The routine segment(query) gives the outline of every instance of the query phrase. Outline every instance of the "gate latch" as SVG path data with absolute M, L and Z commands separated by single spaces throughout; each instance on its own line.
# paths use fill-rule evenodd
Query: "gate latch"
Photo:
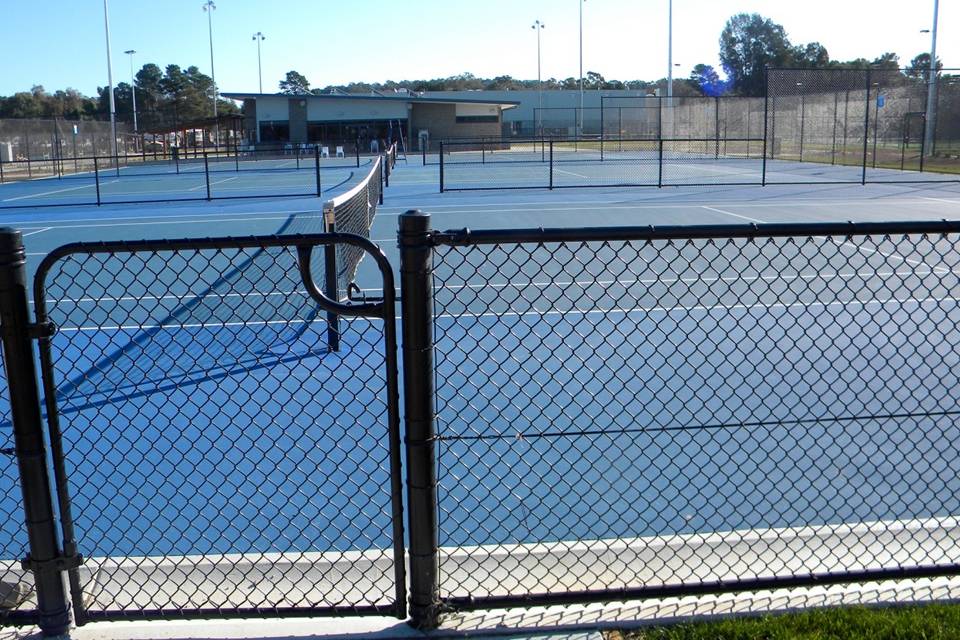
M 45 322 L 29 324 L 29 331 L 31 339 L 38 339 L 50 337 L 56 334 L 57 328 L 55 324 L 51 321 L 47 321 Z
M 45 561 L 38 561 L 33 559 L 29 553 L 21 562 L 22 570 L 36 573 L 40 573 L 48 571 L 64 571 L 77 568 L 84 562 L 81 554 L 68 555 L 59 555 L 52 559 Z

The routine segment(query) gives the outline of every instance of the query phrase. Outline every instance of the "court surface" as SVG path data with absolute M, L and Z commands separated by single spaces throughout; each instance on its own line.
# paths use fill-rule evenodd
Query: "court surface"
M 222 291 L 184 282 L 134 301 L 132 325 L 113 324 L 103 308 L 115 308 L 130 291 L 111 274 L 82 271 L 69 286 L 98 293 L 75 303 L 76 313 L 62 320 L 53 346 L 66 357 L 57 368 L 61 392 L 73 409 L 63 418 L 68 461 L 89 477 L 97 473 L 92 461 L 102 454 L 118 472 L 98 486 L 74 486 L 81 551 L 90 556 L 389 548 L 389 511 L 383 493 L 384 434 L 371 427 L 383 415 L 361 417 L 371 401 L 362 391 L 382 384 L 382 328 L 373 321 L 347 321 L 345 348 L 334 357 L 318 348 L 322 331 L 310 323 L 278 328 L 261 311 L 251 323 L 232 323 L 238 307 L 219 312 Z M 398 164 L 370 233 L 396 270 L 399 264 L 396 242 L 397 216 L 414 207 L 430 213 L 436 229 L 731 224 L 762 224 L 767 222 L 960 220 L 960 184 L 635 188 L 438 194 L 438 168 L 413 157 Z M 321 232 L 323 197 L 292 198 L 1 211 L 0 224 L 23 230 L 30 278 L 47 252 L 67 242 Z M 682 509 L 655 530 L 649 514 L 637 516 L 638 529 L 628 519 L 594 524 L 587 515 L 566 527 L 541 516 L 556 511 L 557 504 L 493 487 L 475 513 L 498 515 L 490 501 L 502 504 L 499 520 L 480 532 L 476 526 L 451 528 L 440 544 L 479 544 L 630 536 L 743 527 L 808 525 L 825 506 L 811 497 L 808 510 L 768 521 L 749 513 L 735 523 L 729 510 L 698 521 Z M 438 351 L 448 355 L 466 335 L 486 353 L 524 353 L 542 362 L 570 347 L 540 338 L 582 315 L 571 302 L 506 339 L 491 328 L 502 308 L 477 305 L 458 308 L 442 290 L 436 296 L 450 304 L 437 323 Z M 283 433 L 283 449 L 292 451 L 307 437 L 316 451 L 337 451 L 337 455 L 305 453 L 300 467 L 288 468 L 272 445 L 256 452 L 258 460 L 221 469 L 207 453 L 231 449 L 221 440 L 249 442 L 268 429 Z M 720 310 L 702 310 L 692 298 L 679 304 L 693 314 L 674 324 L 657 319 L 665 312 L 651 299 L 620 313 L 653 331 L 660 323 L 686 336 L 697 323 L 694 312 L 728 314 L 732 303 L 720 300 Z M 668 470 L 649 465 L 632 478 L 620 464 L 610 513 L 632 514 L 636 481 L 668 477 Z M 439 464 L 464 482 L 450 490 L 467 493 L 484 487 L 481 476 L 471 476 L 471 444 L 457 443 Z M 473 391 L 479 397 L 495 397 L 523 375 L 524 361 L 506 357 Z M 506 477 L 526 460 L 549 460 L 552 445 L 538 440 L 528 454 L 504 444 L 489 477 Z M 254 277 L 231 282 L 229 292 L 249 301 L 271 295 L 306 300 L 294 274 L 285 283 L 292 289 L 261 288 Z M 298 392 L 333 398 L 344 410 L 338 415 L 322 412 L 306 422 L 282 405 L 295 400 Z M 716 484 L 715 499 L 738 490 L 748 504 L 767 488 L 761 476 L 770 471 L 761 467 L 740 486 Z M 224 344 L 247 344 L 258 361 L 267 352 L 271 368 L 231 368 L 244 360 Z M 555 397 L 575 374 L 557 369 L 531 403 Z M 362 260 L 356 283 L 373 294 L 383 287 L 372 260 Z M 470 420 L 470 407 L 444 401 L 462 416 L 446 429 L 485 429 L 482 415 Z M 881 267 L 879 257 L 853 251 L 845 265 L 857 274 Z M 457 287 L 497 284 L 495 271 L 480 269 L 457 280 Z M 370 531 L 350 529 L 363 507 L 351 496 L 371 495 Z M 355 463 L 355 477 L 347 484 L 331 467 L 351 461 L 352 449 L 371 455 Z M 532 262 L 510 282 L 514 287 L 546 282 Z M 133 384 L 137 393 L 104 397 L 99 380 Z M 170 432 L 162 419 L 165 405 L 176 405 L 185 432 Z M 181 311 L 198 302 L 211 310 L 204 323 L 185 322 Z M 598 412 L 610 387 L 601 380 L 585 383 Z M 718 321 L 712 339 L 733 343 L 747 338 Z M 471 502 L 466 498 L 445 514 L 454 522 L 469 522 Z M 192 465 L 192 475 L 159 473 L 178 456 Z M 606 314 L 593 329 L 606 336 L 617 329 L 617 314 Z M 611 445 L 625 455 L 643 457 L 634 438 Z M 0 512 L 12 512 L 16 491 L 0 492 Z M 897 518 L 925 515 L 892 506 L 883 516 Z M 872 515 L 854 506 L 836 517 L 856 520 Z M 599 362 L 615 357 L 606 344 L 588 357 Z M 136 474 L 137 461 L 157 465 L 154 476 Z M 648 364 L 625 357 L 623 369 L 642 372 Z M 631 285 L 638 299 L 644 300 L 642 290 L 650 273 Z M 540 467 L 524 477 L 553 478 L 551 469 Z M 531 526 L 517 526 L 511 518 L 524 509 Z M 767 352 L 777 344 L 777 335 L 753 346 Z M 191 531 L 198 521 L 207 527 L 184 538 L 169 531 Z M 817 488 L 812 482 L 794 477 L 796 490 Z M 595 484 L 596 467 L 575 472 Z M 859 319 L 876 311 L 861 303 L 854 312 Z M 864 483 L 880 490 L 882 469 Z M 327 539 L 318 521 L 344 535 Z M 240 499 L 211 500 L 225 488 Z M 310 507 L 310 495 L 327 495 L 325 504 Z M 710 461 L 696 457 L 687 463 L 708 470 Z M 138 516 L 146 503 L 159 511 L 146 518 Z M 278 522 L 298 527 L 294 536 L 276 527 Z M 943 436 L 956 439 L 955 427 L 942 424 Z M 209 284 L 217 274 L 199 274 L 193 280 Z M 325 470 L 320 480 L 310 480 L 311 467 Z M 166 337 L 144 347 L 160 327 Z M 938 303 L 916 296 L 914 308 Z M 960 319 L 955 306 L 944 312 L 952 322 Z M 842 394 L 828 401 L 839 406 L 851 399 Z M 913 489 L 899 484 L 892 490 L 905 496 Z M 258 412 L 270 405 L 269 426 Z M 18 196 L 4 185 L 0 199 Z M 744 379 L 735 393 L 759 382 Z M 915 502 L 928 502 L 921 484 Z M 672 387 L 670 378 L 657 382 L 663 391 Z M 546 427 L 546 415 L 527 426 Z M 195 349 L 208 345 L 208 362 Z M 798 453 L 796 469 L 810 462 Z M 204 424 L 216 424 L 215 433 L 204 433 Z M 151 452 L 139 451 L 144 442 L 153 443 Z M 840 461 L 838 450 L 822 454 Z M 453 283 L 447 272 L 437 284 Z M 361 369 L 367 381 L 350 377 Z M 442 371 L 456 381 L 456 370 Z

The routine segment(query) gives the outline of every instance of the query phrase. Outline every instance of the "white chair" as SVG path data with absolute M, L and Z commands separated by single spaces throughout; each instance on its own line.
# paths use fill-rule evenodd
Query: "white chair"
M 321 157 L 325 158 L 329 158 L 329 147 L 327 146 L 322 146 L 320 152 Z
M 340 158 L 345 157 L 344 148 L 343 146 L 336 146 L 336 157 Z

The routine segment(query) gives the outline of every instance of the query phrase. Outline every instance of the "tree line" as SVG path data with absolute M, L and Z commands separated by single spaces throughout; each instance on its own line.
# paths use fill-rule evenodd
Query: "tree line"
M 145 131 L 175 128 L 181 124 L 212 117 L 212 102 L 213 80 L 193 65 L 184 69 L 175 64 L 168 65 L 162 70 L 157 64 L 150 63 L 144 65 L 135 75 L 138 128 Z M 71 88 L 50 93 L 41 85 L 35 85 L 30 91 L 18 92 L 8 97 L 0 97 L 0 118 L 49 118 L 109 120 L 109 92 L 107 87 L 98 87 L 96 97 L 88 97 Z M 120 121 L 133 121 L 133 88 L 128 82 L 120 82 L 114 89 L 115 113 Z M 233 101 L 218 99 L 218 113 L 235 113 L 239 110 Z

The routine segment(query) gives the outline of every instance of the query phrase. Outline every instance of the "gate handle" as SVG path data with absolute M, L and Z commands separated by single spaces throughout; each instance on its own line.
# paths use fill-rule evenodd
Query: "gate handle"
M 368 302 L 356 304 L 346 304 L 330 298 L 317 286 L 310 268 L 311 257 L 314 246 L 297 246 L 298 265 L 302 280 L 309 295 L 325 311 L 348 317 L 360 317 L 369 316 L 378 317 L 382 316 L 383 306 L 383 301 Z

